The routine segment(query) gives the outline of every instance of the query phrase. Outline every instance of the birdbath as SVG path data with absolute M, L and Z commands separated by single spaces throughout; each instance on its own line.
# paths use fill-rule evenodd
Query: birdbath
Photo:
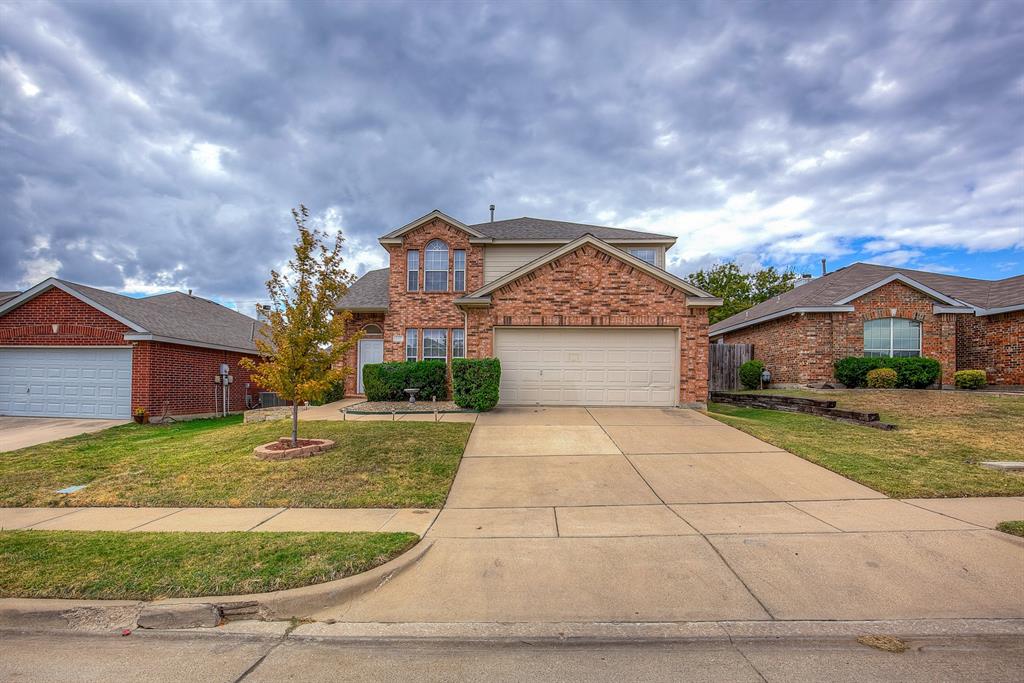
M 418 388 L 407 388 L 403 390 L 409 395 L 409 404 L 416 404 L 416 395 L 420 389 Z

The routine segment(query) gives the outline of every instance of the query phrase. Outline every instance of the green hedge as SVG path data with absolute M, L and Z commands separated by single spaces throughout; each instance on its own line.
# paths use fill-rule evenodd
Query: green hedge
M 982 388 L 987 385 L 987 375 L 985 370 L 961 370 L 954 373 L 954 383 L 957 388 L 974 390 Z
M 498 358 L 485 358 L 481 359 L 452 359 L 452 384 L 455 403 L 461 407 L 481 411 L 489 411 L 498 404 L 501 369 Z
M 367 400 L 372 401 L 385 401 L 408 400 L 408 395 L 403 391 L 407 388 L 419 388 L 417 400 L 429 400 L 434 397 L 440 400 L 447 400 L 448 396 L 446 363 L 441 360 L 425 360 L 422 361 L 388 362 L 376 364 L 368 364 L 363 367 L 363 384 Z
M 848 357 L 834 362 L 834 372 L 836 380 L 848 387 L 862 387 L 867 385 L 867 373 L 878 368 L 891 368 L 897 372 L 897 388 L 925 388 L 936 382 L 940 376 L 941 366 L 936 359 L 917 357 L 898 358 L 894 357 Z
M 744 363 L 740 366 L 739 373 L 741 384 L 747 389 L 757 389 L 760 387 L 761 375 L 764 369 L 764 364 L 758 360 L 751 360 Z

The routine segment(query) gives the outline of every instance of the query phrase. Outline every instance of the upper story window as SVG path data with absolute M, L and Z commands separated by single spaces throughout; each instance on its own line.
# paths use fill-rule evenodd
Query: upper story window
M 884 318 L 864 322 L 864 357 L 915 357 L 921 355 L 921 323 L 917 321 L 898 318 Z
M 407 252 L 407 287 L 408 291 L 418 291 L 419 287 L 419 251 L 415 250 L 411 250 Z
M 635 257 L 657 267 L 657 250 L 654 248 L 629 248 L 628 253 Z
M 440 240 L 432 240 L 426 246 L 424 268 L 424 291 L 431 292 L 443 292 L 448 290 L 448 245 Z
M 453 271 L 453 289 L 457 292 L 465 291 L 466 287 L 466 252 L 463 250 L 454 250 L 453 255 L 454 264 Z

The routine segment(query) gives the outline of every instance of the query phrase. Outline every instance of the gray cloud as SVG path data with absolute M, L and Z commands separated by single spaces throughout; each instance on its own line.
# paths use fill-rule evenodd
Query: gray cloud
M 4 4 L 0 12 L 0 288 L 15 287 L 49 274 L 117 289 L 190 287 L 205 295 L 246 300 L 261 298 L 267 271 L 289 255 L 290 207 L 304 201 L 327 226 L 341 226 L 350 240 L 352 266 L 359 270 L 383 263 L 374 237 L 437 206 L 468 222 L 484 220 L 488 203 L 497 203 L 499 216 L 531 215 L 657 229 L 681 236 L 673 268 L 681 272 L 729 256 L 746 263 L 812 264 L 822 255 L 972 270 L 961 254 L 997 252 L 1000 263 L 1013 263 L 1024 244 L 1024 71 L 1024 3 L 988 3 L 556 4 L 520 3 L 274 3 Z

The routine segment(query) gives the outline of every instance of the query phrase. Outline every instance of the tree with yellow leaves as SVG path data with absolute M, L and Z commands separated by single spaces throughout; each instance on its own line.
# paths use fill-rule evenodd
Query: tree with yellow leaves
M 342 267 L 341 247 L 344 241 L 340 231 L 335 235 L 332 247 L 328 248 L 328 233 L 307 226 L 309 211 L 303 204 L 292 213 L 299 235 L 294 247 L 294 258 L 288 262 L 287 275 L 274 270 L 266 284 L 272 304 L 267 314 L 268 321 L 254 340 L 261 357 L 259 361 L 244 358 L 240 363 L 253 371 L 252 381 L 292 402 L 292 446 L 298 446 L 298 407 L 301 402 L 320 399 L 336 382 L 342 381 L 352 370 L 339 363 L 358 340 L 359 334 L 344 339 L 346 326 L 352 313 L 335 311 L 334 305 L 346 292 L 354 277 Z

